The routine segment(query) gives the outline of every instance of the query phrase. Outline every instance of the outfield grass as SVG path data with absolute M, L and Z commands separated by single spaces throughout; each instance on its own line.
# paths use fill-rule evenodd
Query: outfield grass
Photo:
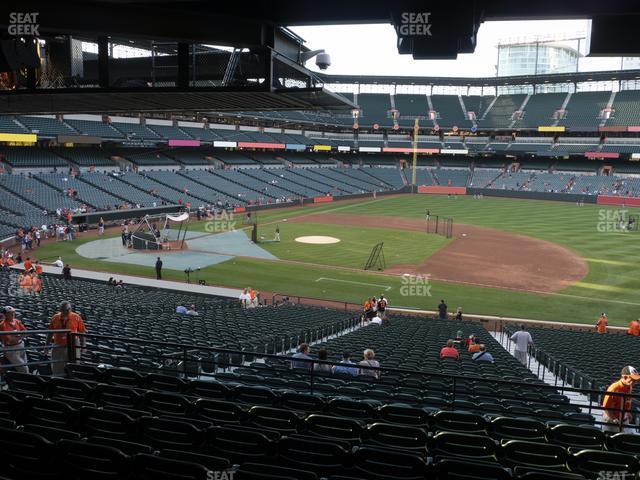
M 431 282 L 430 296 L 402 296 L 402 278 L 340 269 L 252 259 L 237 259 L 203 269 L 198 277 L 218 285 L 241 287 L 249 285 L 260 290 L 354 302 L 360 302 L 364 297 L 384 292 L 395 305 L 434 309 L 441 298 L 446 299 L 451 308 L 462 306 L 466 312 L 572 322 L 595 323 L 600 311 L 606 311 L 612 325 L 626 325 L 630 319 L 640 317 L 640 300 L 636 296 L 640 283 L 640 233 L 618 233 L 602 231 L 603 214 L 616 209 L 592 205 L 579 207 L 571 203 L 494 198 L 474 199 L 470 197 L 447 198 L 443 196 L 405 195 L 396 197 L 365 200 L 354 204 L 336 203 L 313 208 L 308 207 L 276 212 L 264 211 L 259 213 L 260 224 L 264 226 L 300 215 L 311 215 L 324 212 L 422 218 L 427 207 L 434 214 L 452 216 L 455 222 L 489 227 L 537 237 L 566 246 L 585 258 L 589 266 L 589 273 L 582 281 L 556 294 L 550 295 L 536 294 L 437 282 Z M 344 238 L 349 227 L 320 224 L 324 233 L 309 233 L 309 223 L 300 223 L 281 228 L 282 244 L 265 244 L 267 248 L 277 256 L 301 261 L 358 267 L 362 254 L 356 250 L 345 251 L 343 258 L 330 259 L 333 254 L 309 249 L 286 252 L 291 236 L 296 235 L 292 227 L 304 229 L 304 234 L 324 234 Z M 83 240 L 49 245 L 37 253 L 40 258 L 61 256 L 73 266 L 107 270 L 111 272 L 153 276 L 153 269 L 129 265 L 85 259 L 75 254 L 75 249 Z M 437 244 L 441 237 L 429 236 L 435 243 L 422 242 L 406 246 L 402 240 L 402 263 L 410 263 L 403 258 L 423 258 L 439 248 Z M 168 279 L 184 280 L 183 273 L 166 270 L 163 275 Z M 191 229 L 204 230 L 204 222 L 192 224 Z M 385 238 L 385 255 L 392 253 Z M 412 232 L 402 232 L 401 237 L 406 238 Z M 272 249 L 285 249 L 279 253 Z M 359 248 L 369 248 L 367 243 Z

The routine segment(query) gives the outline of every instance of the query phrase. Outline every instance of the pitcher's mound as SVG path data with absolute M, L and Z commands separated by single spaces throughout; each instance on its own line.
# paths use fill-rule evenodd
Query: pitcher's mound
M 310 244 L 334 244 L 340 242 L 340 239 L 334 237 L 326 236 L 304 236 L 295 238 L 295 242 Z

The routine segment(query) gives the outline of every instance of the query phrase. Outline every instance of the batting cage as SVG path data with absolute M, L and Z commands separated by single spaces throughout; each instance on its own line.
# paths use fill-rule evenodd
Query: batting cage
M 429 215 L 426 219 L 427 228 L 427 233 L 433 233 L 441 235 L 447 238 L 452 238 L 453 232 L 453 218 L 440 215 Z

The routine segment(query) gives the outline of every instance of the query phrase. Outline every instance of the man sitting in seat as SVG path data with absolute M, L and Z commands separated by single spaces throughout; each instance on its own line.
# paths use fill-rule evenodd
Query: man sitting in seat
M 440 357 L 441 359 L 448 358 L 459 359 L 459 354 L 458 350 L 454 347 L 454 342 L 451 338 L 447 342 L 446 346 L 441 349 L 440 353 Z
M 493 357 L 490 353 L 486 351 L 486 347 L 484 344 L 480 344 L 479 347 L 479 351 L 473 354 L 472 359 L 472 360 L 477 361 L 484 361 L 493 363 L 494 362 L 494 358 Z
M 301 343 L 298 348 L 297 352 L 291 357 L 294 359 L 311 360 L 311 357 L 309 356 L 310 348 L 307 343 Z M 291 363 L 291 369 L 300 369 L 311 370 L 313 364 L 312 362 L 300 361 L 293 360 Z
M 351 361 L 351 353 L 345 352 L 342 357 L 340 364 L 333 367 L 333 373 L 336 374 L 338 373 L 343 374 L 354 375 L 358 375 L 359 369 L 348 365 L 355 365 L 353 361 Z

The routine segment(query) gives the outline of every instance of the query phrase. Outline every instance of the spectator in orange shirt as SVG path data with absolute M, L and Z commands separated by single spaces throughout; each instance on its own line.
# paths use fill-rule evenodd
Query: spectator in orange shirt
M 34 267 L 36 272 L 38 275 L 42 275 L 43 271 L 43 267 L 40 265 L 39 260 L 36 260 Z
M 53 343 L 53 349 L 51 350 L 52 368 L 52 372 L 53 376 L 65 376 L 65 367 L 69 360 L 68 337 L 66 333 L 48 333 L 45 345 L 45 354 L 49 353 L 49 346 Z M 69 330 L 73 333 L 86 333 L 86 328 L 82 319 L 77 313 L 73 312 L 70 302 L 65 301 L 60 304 L 60 311 L 53 316 L 48 328 L 51 330 Z M 75 337 L 76 357 L 76 361 L 80 360 L 81 350 L 76 347 L 80 346 L 83 350 L 86 345 L 84 336 Z
M 31 281 L 32 289 L 33 293 L 38 294 L 40 293 L 42 286 L 42 281 L 36 272 L 34 271 L 31 276 Z
M 440 357 L 441 359 L 446 358 L 450 358 L 459 359 L 459 354 L 458 350 L 454 347 L 454 342 L 452 339 L 448 340 L 446 346 L 441 349 L 440 353 Z
M 596 324 L 596 329 L 598 333 L 602 334 L 607 333 L 608 321 L 606 313 L 602 312 L 600 316 L 598 321 Z
M 33 265 L 30 259 L 30 257 L 27 257 L 25 262 L 24 263 L 24 268 L 25 272 L 29 272 L 32 269 Z
M 480 344 L 476 343 L 476 339 L 475 336 L 472 336 L 469 343 L 468 350 L 469 353 L 476 353 L 480 351 Z
M 632 420 L 632 415 L 631 411 L 632 405 L 632 398 L 628 397 L 608 395 L 605 394 L 602 401 L 603 413 L 603 421 L 607 423 L 603 427 L 604 431 L 618 432 L 621 431 L 620 422 L 623 408 L 625 411 L 622 419 L 624 423 L 629 424 Z M 631 394 L 634 383 L 640 379 L 640 373 L 633 366 L 627 366 L 622 369 L 620 380 L 613 383 L 607 388 L 607 393 L 616 393 Z
M 25 349 L 25 345 L 22 336 L 18 334 L 4 335 L 0 336 L 0 342 L 3 347 L 3 354 L 10 364 L 16 365 L 15 370 L 22 373 L 29 373 L 27 365 L 27 357 Z M 15 318 L 15 309 L 10 306 L 5 306 L 1 311 L 3 315 L 2 321 L 0 321 L 0 331 L 5 332 L 18 332 L 26 330 L 21 321 Z
M 30 274 L 25 273 L 20 276 L 18 281 L 19 281 L 20 288 L 23 292 L 28 294 L 31 293 L 32 287 L 32 279 L 30 275 Z
M 629 324 L 627 333 L 630 335 L 636 336 L 636 337 L 640 335 L 640 323 L 637 319 L 633 319 Z

